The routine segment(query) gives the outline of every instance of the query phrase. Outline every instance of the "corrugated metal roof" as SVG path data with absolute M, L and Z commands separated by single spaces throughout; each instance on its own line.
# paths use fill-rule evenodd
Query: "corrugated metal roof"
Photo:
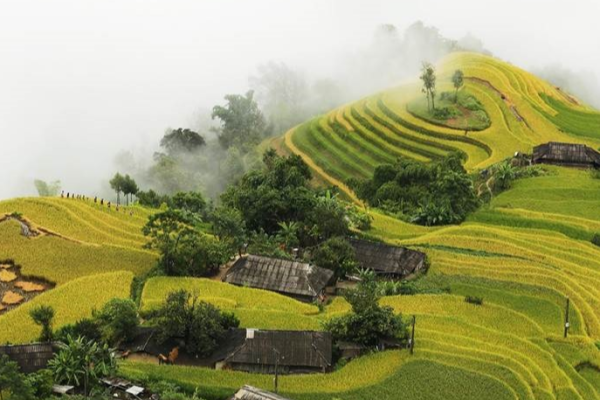
M 227 358 L 227 362 L 244 364 L 275 365 L 277 357 L 279 365 L 295 367 L 313 367 L 322 368 L 331 366 L 332 356 L 332 338 L 330 332 L 304 331 L 255 330 L 251 339 L 247 337 L 243 345 Z
M 333 271 L 294 261 L 250 255 L 238 259 L 225 277 L 224 281 L 233 284 L 275 291 L 288 294 L 315 297 L 327 286 L 333 276 Z
M 395 275 L 406 276 L 416 272 L 424 267 L 426 258 L 424 253 L 403 247 L 392 246 L 384 243 L 380 243 L 351 238 L 350 241 L 355 250 L 357 261 L 362 268 L 371 269 L 377 273 L 387 275 L 391 274 Z
M 600 166 L 600 154 L 593 149 L 583 144 L 577 144 L 553 142 L 551 142 L 534 147 L 533 162 L 538 163 L 548 162 L 551 163 L 566 163 L 596 166 Z
M 253 387 L 254 386 L 245 385 L 235 394 L 232 400 L 290 400 L 276 394 Z

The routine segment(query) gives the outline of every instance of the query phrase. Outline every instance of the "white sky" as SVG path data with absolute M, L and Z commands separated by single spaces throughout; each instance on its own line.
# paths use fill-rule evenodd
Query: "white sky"
M 242 0 L 185 1 L 181 0 L 0 0 L 0 198 L 34 193 L 32 179 L 62 180 L 65 189 L 85 192 L 112 173 L 111 160 L 118 150 L 134 147 L 152 148 L 167 128 L 189 125 L 198 109 L 211 107 L 220 102 L 224 94 L 244 92 L 247 88 L 247 78 L 259 64 L 272 60 L 282 61 L 306 71 L 334 75 L 335 60 L 345 53 L 369 43 L 377 24 L 391 23 L 403 29 L 417 20 L 438 27 L 443 35 L 457 39 L 469 32 L 480 38 L 495 55 L 526 68 L 558 63 L 575 70 L 593 70 L 600 78 L 600 0 L 545 1 L 523 0 L 484 1 L 480 0 L 420 0 L 416 1 L 380 0 L 296 0 L 292 1 Z

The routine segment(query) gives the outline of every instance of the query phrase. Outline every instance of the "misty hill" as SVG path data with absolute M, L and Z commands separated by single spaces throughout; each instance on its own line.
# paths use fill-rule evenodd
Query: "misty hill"
M 305 123 L 289 131 L 279 146 L 301 155 L 312 165 L 320 179 L 331 184 L 347 183 L 350 178 L 364 178 L 371 175 L 378 164 L 394 161 L 399 156 L 426 162 L 440 158 L 457 150 L 466 156 L 465 166 L 470 170 L 482 169 L 509 157 L 516 152 L 531 153 L 533 146 L 550 141 L 585 143 L 594 148 L 600 147 L 599 114 L 572 96 L 529 73 L 492 57 L 473 53 L 452 53 L 437 66 L 438 93 L 453 92 L 451 77 L 455 70 L 460 69 L 464 72 L 465 84 L 461 90 L 475 97 L 489 118 L 489 127 L 482 129 L 476 125 L 466 133 L 464 128 L 425 119 L 415 111 L 415 104 L 426 99 L 421 92 L 421 83 L 417 81 L 393 88 L 339 108 Z
M 380 301 L 407 317 L 416 315 L 415 354 L 402 350 L 370 353 L 329 374 L 279 377 L 280 393 L 288 398 L 305 400 L 414 398 L 419 399 L 600 399 L 600 247 L 593 243 L 600 229 L 600 178 L 584 169 L 547 166 L 541 172 L 517 179 L 458 225 L 418 226 L 369 208 L 373 226 L 363 234 L 371 239 L 409 246 L 426 253 L 430 263 L 429 272 L 415 283 L 415 295 L 400 295 L 391 291 Z M 535 145 L 551 141 L 582 143 L 599 148 L 598 112 L 532 74 L 488 56 L 456 52 L 437 66 L 439 95 L 454 91 L 450 78 L 458 68 L 464 72 L 465 84 L 456 103 L 440 99 L 439 108 L 448 107 L 450 115 L 430 116 L 422 110 L 426 106 L 419 82 L 405 84 L 341 107 L 292 129 L 283 137 L 268 142 L 280 152 L 300 154 L 313 171 L 316 184 L 339 186 L 349 199 L 362 203 L 351 188 L 359 180 L 369 179 L 378 165 L 394 162 L 398 156 L 429 164 L 457 151 L 463 155 L 466 169 L 478 176 L 519 152 L 530 153 Z M 84 318 L 112 297 L 129 297 L 132 281 L 150 269 L 158 256 L 142 248 L 145 240 L 140 230 L 153 211 L 137 206 L 116 212 L 87 200 L 51 198 L 31 198 L 0 201 L 0 265 L 20 266 L 22 274 L 51 282 L 57 286 L 14 309 L 0 314 L 0 341 L 26 342 L 36 337 L 38 329 L 27 314 L 34 304 L 50 304 L 57 310 L 56 327 Z M 162 277 L 149 279 L 141 295 L 141 310 L 160 302 L 169 290 L 184 288 L 198 291 L 203 299 L 240 317 L 242 327 L 267 329 L 318 330 L 329 318 L 349 311 L 349 304 L 339 296 L 320 310 L 315 306 L 247 287 L 238 288 L 201 278 Z M 134 360 L 122 362 L 121 373 L 137 380 L 160 376 L 211 400 L 224 400 L 245 383 L 270 389 L 273 376 L 181 366 L 162 366 Z M 569 337 L 563 338 L 566 297 L 570 298 Z M 489 181 L 482 181 L 480 187 L 484 192 Z M 23 236 L 24 224 L 31 236 Z

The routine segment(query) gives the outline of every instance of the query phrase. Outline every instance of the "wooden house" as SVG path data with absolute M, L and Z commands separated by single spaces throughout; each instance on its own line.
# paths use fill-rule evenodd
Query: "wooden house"
M 585 145 L 581 144 L 575 144 L 554 142 L 550 142 L 545 144 L 534 147 L 532 162 L 535 164 L 548 164 L 584 168 L 600 168 L 600 153 Z
M 373 270 L 377 275 L 398 279 L 405 278 L 415 273 L 425 270 L 427 267 L 426 257 L 425 253 L 403 247 L 394 246 L 383 243 L 351 238 L 350 242 L 354 249 L 356 254 L 356 258 L 360 268 Z
M 244 329 L 237 329 L 235 334 L 244 333 L 244 338 L 240 345 L 235 339 L 236 346 L 229 354 L 225 354 L 221 351 L 222 356 L 213 358 L 222 358 L 214 364 L 216 369 L 229 369 L 257 373 L 274 374 L 276 369 L 278 373 L 283 374 L 326 372 L 332 367 L 332 338 L 329 332 Z M 225 348 L 231 349 L 230 344 L 225 343 Z
M 248 385 L 245 385 L 228 400 L 290 400 L 288 399 L 273 393 Z
M 0 346 L 0 357 L 7 355 L 10 360 L 17 363 L 22 373 L 33 373 L 46 368 L 49 362 L 54 356 L 56 349 L 55 344 L 51 343 L 32 343 L 34 344 L 14 345 Z
M 334 275 L 333 271 L 308 264 L 295 261 L 250 255 L 238 259 L 222 280 L 235 285 L 269 290 L 295 298 L 302 301 L 311 302 L 318 299 L 324 292 L 325 287 L 333 283 Z

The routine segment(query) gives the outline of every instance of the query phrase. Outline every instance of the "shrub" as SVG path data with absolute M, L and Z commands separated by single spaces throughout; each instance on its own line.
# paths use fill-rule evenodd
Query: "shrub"
M 35 373 L 28 374 L 25 379 L 27 383 L 33 390 L 33 394 L 36 399 L 46 399 L 51 397 L 53 393 L 54 378 L 51 371 L 47 369 L 43 369 Z
M 327 240 L 320 245 L 315 252 L 312 258 L 313 263 L 319 267 L 329 269 L 335 272 L 336 277 L 343 277 L 353 272 L 357 265 L 355 252 L 353 247 L 342 237 L 336 237 Z
M 107 343 L 114 344 L 124 341 L 132 340 L 135 336 L 139 323 L 136 304 L 132 299 L 120 299 L 116 298 L 109 301 L 99 312 L 94 314 L 94 316 L 98 322 L 100 331 L 102 333 L 102 337 Z
M 465 298 L 465 302 L 472 304 L 479 305 L 483 305 L 483 299 L 484 298 L 475 296 L 467 295 Z
M 55 340 L 60 341 L 64 343 L 68 340 L 68 336 L 75 337 L 83 337 L 89 340 L 100 341 L 102 338 L 98 321 L 88 318 L 83 318 L 72 324 L 65 325 L 58 329 L 54 336 Z
M 461 99 L 460 104 L 461 105 L 466 108 L 472 111 L 483 111 L 484 109 L 483 105 L 474 97 L 469 95 L 466 99 Z
M 52 323 L 55 315 L 55 311 L 51 306 L 45 305 L 40 305 L 30 310 L 30 315 L 34 322 L 38 325 L 42 327 L 41 334 L 39 340 L 42 342 L 48 342 L 52 340 L 53 336 L 52 327 Z
M 203 301 L 198 301 L 197 297 L 184 290 L 179 290 L 168 294 L 165 304 L 157 313 L 156 324 L 158 328 L 158 336 L 160 341 L 165 341 L 172 338 L 183 339 L 187 352 L 194 355 L 206 356 L 212 353 L 217 346 L 218 341 L 222 339 L 229 328 L 239 327 L 239 320 L 231 313 L 222 312 L 213 305 Z
M 593 244 L 599 247 L 600 247 L 600 233 L 596 233 L 593 237 L 591 241 Z

